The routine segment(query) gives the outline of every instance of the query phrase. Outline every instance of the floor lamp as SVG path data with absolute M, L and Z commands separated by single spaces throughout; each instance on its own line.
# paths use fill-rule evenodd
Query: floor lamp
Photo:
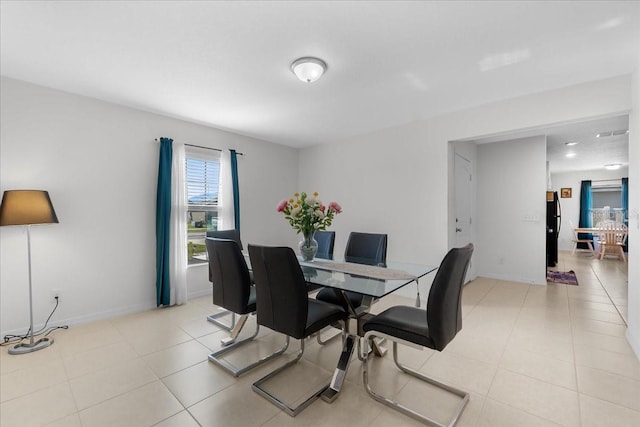
M 53 343 L 53 339 L 45 337 L 34 342 L 33 305 L 32 296 L 31 252 L 30 231 L 32 225 L 58 223 L 56 214 L 47 191 L 35 190 L 10 190 L 4 192 L 0 208 L 0 226 L 22 225 L 26 226 L 28 241 L 28 267 L 29 289 L 30 319 L 30 328 L 28 333 L 29 343 L 19 343 L 8 350 L 8 354 L 23 354 L 33 352 L 48 347 Z

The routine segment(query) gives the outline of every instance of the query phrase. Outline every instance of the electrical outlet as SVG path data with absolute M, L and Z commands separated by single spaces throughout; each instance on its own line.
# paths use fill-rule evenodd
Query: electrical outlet
M 60 295 L 61 293 L 59 289 L 52 289 L 51 292 L 51 301 L 55 303 L 57 297 L 59 303 L 60 299 Z

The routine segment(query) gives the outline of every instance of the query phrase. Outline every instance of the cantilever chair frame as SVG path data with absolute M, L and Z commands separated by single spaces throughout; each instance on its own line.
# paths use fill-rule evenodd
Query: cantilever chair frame
M 283 371 L 294 365 L 302 358 L 305 347 L 305 338 L 299 340 L 300 342 L 300 349 L 295 358 L 265 376 L 252 384 L 252 389 L 257 393 L 271 402 L 275 405 L 283 410 L 290 416 L 294 417 L 316 400 L 324 391 L 330 387 L 331 383 L 324 384 L 312 393 L 302 402 L 297 407 L 292 407 L 264 388 L 262 385 Z M 342 333 L 343 339 L 346 339 L 346 327 L 343 321 L 339 321 L 342 325 Z M 289 336 L 287 336 L 287 345 L 289 342 Z
M 305 398 L 294 408 L 263 387 L 265 383 L 299 361 L 304 353 L 305 339 L 324 325 L 335 322 L 340 323 L 346 341 L 346 314 L 340 307 L 311 299 L 302 288 L 306 283 L 303 274 L 293 250 L 287 247 L 270 247 L 249 245 L 249 252 L 253 267 L 256 281 L 258 323 L 286 336 L 289 343 L 289 337 L 300 340 L 300 349 L 296 357 L 252 384 L 253 390 L 289 415 L 294 417 L 313 402 L 331 385 L 330 381 Z M 281 295 L 285 291 L 290 299 L 286 305 L 290 312 L 282 311 L 285 302 Z M 303 325 L 300 320 L 307 322 Z M 315 307 L 312 311 L 310 305 Z
M 212 278 L 218 280 L 219 292 L 226 295 L 223 304 L 233 313 L 235 309 L 241 316 L 231 332 L 231 336 L 222 340 L 223 348 L 209 355 L 208 360 L 218 365 L 236 377 L 259 365 L 264 363 L 284 353 L 288 346 L 288 340 L 282 348 L 246 366 L 238 368 L 225 360 L 222 356 L 253 340 L 259 334 L 259 325 L 257 321 L 255 332 L 251 336 L 240 341 L 235 341 L 250 315 L 255 313 L 255 305 L 251 301 L 251 287 L 249 271 L 240 250 L 240 244 L 233 239 L 213 238 L 207 238 L 206 243 Z M 214 300 L 216 291 L 214 289 Z
M 225 354 L 255 339 L 259 332 L 259 324 L 256 323 L 256 328 L 254 333 L 249 337 L 239 341 L 235 341 L 219 350 L 210 354 L 208 360 L 218 365 L 230 373 L 235 377 L 237 377 L 252 369 L 265 363 L 283 354 L 287 349 L 289 345 L 289 337 L 287 337 L 284 346 L 274 352 L 255 361 L 243 367 L 238 368 L 221 357 Z M 242 315 L 241 319 L 242 325 L 248 315 Z
M 474 248 L 470 242 L 466 247 L 451 249 L 444 258 L 430 288 L 427 308 L 424 312 L 418 308 L 395 306 L 388 309 L 366 321 L 362 327 L 364 333 L 364 347 L 361 352 L 364 359 L 363 372 L 363 384 L 368 394 L 376 400 L 398 411 L 427 424 L 438 427 L 451 427 L 455 425 L 469 400 L 469 393 L 435 380 L 399 363 L 397 347 L 399 343 L 416 348 L 428 347 L 441 352 L 462 328 L 461 301 L 464 282 Z M 369 357 L 368 347 L 374 343 L 374 338 L 383 338 L 393 341 L 393 355 L 396 366 L 403 372 L 455 395 L 461 399 L 452 417 L 446 425 L 438 421 L 409 408 L 374 391 L 369 383 Z
M 399 403 L 377 393 L 371 388 L 369 381 L 369 363 L 368 350 L 365 348 L 362 356 L 364 361 L 363 370 L 363 383 L 367 392 L 372 398 L 417 420 L 438 427 L 451 427 L 456 424 L 470 398 L 469 393 L 426 376 L 417 371 L 399 363 L 397 347 L 399 343 L 413 348 L 422 349 L 423 347 L 412 342 L 403 340 L 397 337 L 385 334 L 378 331 L 370 331 L 365 334 L 364 342 L 369 345 L 374 338 L 385 338 L 393 342 L 393 359 L 395 364 L 401 371 L 460 397 L 461 399 L 453 415 L 448 424 L 443 424 L 431 418 L 421 414 Z

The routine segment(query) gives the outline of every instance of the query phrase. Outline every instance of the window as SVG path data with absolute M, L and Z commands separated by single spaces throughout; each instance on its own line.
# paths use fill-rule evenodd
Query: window
M 187 251 L 189 264 L 203 263 L 207 261 L 205 241 L 207 231 L 214 231 L 218 229 L 219 211 L 218 197 L 220 188 L 220 152 L 215 150 L 200 149 L 187 146 L 185 152 L 185 180 L 187 200 Z

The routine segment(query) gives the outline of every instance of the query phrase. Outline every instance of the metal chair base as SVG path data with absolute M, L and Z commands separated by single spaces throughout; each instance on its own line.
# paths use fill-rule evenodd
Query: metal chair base
M 235 313 L 227 310 L 223 310 L 223 311 L 209 315 L 206 320 L 213 323 L 221 328 L 225 330 L 230 331 L 235 327 L 236 321 L 235 317 Z M 222 317 L 226 316 L 230 314 L 231 316 L 231 321 L 230 325 L 222 322 L 218 320 L 221 316 Z
M 376 393 L 371 389 L 368 378 L 368 354 L 364 354 L 363 382 L 365 389 L 370 396 L 376 400 L 400 412 L 428 425 L 439 427 L 450 427 L 455 426 L 469 400 L 469 393 L 443 383 L 439 382 L 403 365 L 398 362 L 397 349 L 398 342 L 416 348 L 423 348 L 414 343 L 408 342 L 389 335 L 374 331 L 370 331 L 365 334 L 365 342 L 368 344 L 373 337 L 383 337 L 387 338 L 393 342 L 393 355 L 396 366 L 402 371 L 412 376 L 446 391 L 455 395 L 462 399 L 448 424 L 443 424 L 425 415 L 419 413 L 388 398 Z
M 291 407 L 276 396 L 263 388 L 262 385 L 269 380 L 288 368 L 296 364 L 301 358 L 304 352 L 304 338 L 300 342 L 300 350 L 295 358 L 252 384 L 252 389 L 257 393 L 285 412 L 293 418 L 320 396 L 330 385 L 330 383 L 324 385 L 305 399 L 302 403 L 295 407 Z M 287 336 L 287 343 L 289 339 Z
M 289 343 L 289 338 L 288 336 L 283 347 L 268 355 L 242 368 L 237 368 L 220 357 L 221 356 L 253 340 L 259 334 L 259 326 L 257 323 L 256 329 L 253 335 L 245 339 L 236 342 L 209 355 L 208 360 L 216 364 L 224 369 L 235 377 L 237 377 L 248 371 L 269 361 L 281 355 L 287 350 Z

